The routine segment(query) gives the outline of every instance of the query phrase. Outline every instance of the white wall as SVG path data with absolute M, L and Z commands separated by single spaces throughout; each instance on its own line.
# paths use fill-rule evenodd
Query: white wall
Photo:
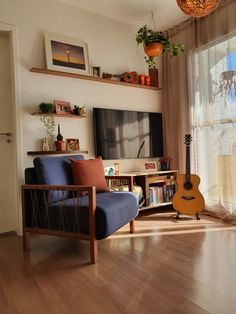
M 46 130 L 39 118 L 29 114 L 38 110 L 38 105 L 42 102 L 52 102 L 56 99 L 70 101 L 72 105 L 86 105 L 87 117 L 84 119 L 57 119 L 56 122 L 60 122 L 62 134 L 66 138 L 80 138 L 81 150 L 88 150 L 89 154 L 85 157 L 94 157 L 92 118 L 91 114 L 93 106 L 100 107 L 146 111 L 162 111 L 161 100 L 161 92 L 90 81 L 33 73 L 29 71 L 32 67 L 45 67 L 45 58 L 43 36 L 44 32 L 50 32 L 84 40 L 88 45 L 90 65 L 100 66 L 103 71 L 111 73 L 120 73 L 133 70 L 139 73 L 147 73 L 147 67 L 143 59 L 144 55 L 142 48 L 136 46 L 135 37 L 137 29 L 130 25 L 95 14 L 52 0 L 0 0 L 0 22 L 16 25 L 18 36 L 18 56 L 21 98 L 20 109 L 20 116 L 22 128 L 22 137 L 23 167 L 31 166 L 33 157 L 27 156 L 27 151 L 40 150 L 42 140 L 46 135 Z M 122 171 L 134 170 L 139 161 L 123 160 L 120 163 Z M 110 165 L 112 161 L 106 161 L 105 165 Z

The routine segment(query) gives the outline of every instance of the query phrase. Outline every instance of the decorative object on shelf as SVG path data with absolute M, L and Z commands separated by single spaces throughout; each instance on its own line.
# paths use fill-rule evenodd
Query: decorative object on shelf
M 139 84 L 144 85 L 145 85 L 145 75 L 144 74 L 140 74 L 139 77 Z
M 104 79 L 111 80 L 113 78 L 120 79 L 122 75 L 118 74 L 112 74 L 107 72 L 103 72 L 102 74 L 102 78 Z
M 48 103 L 42 102 L 41 104 L 40 102 L 39 109 L 40 113 L 47 114 L 54 113 L 55 109 L 55 107 L 53 103 Z
M 149 68 L 150 84 L 152 86 L 159 87 L 158 72 L 158 68 L 157 70 L 154 66 L 153 68 Z
M 145 78 L 145 85 L 150 86 L 150 76 L 146 75 Z
M 55 141 L 56 149 L 56 151 L 64 151 L 65 149 L 64 144 L 63 137 L 60 130 L 60 124 L 58 124 L 58 131 L 57 138 L 56 136 L 57 141 Z
M 188 15 L 192 17 L 203 17 L 209 14 L 216 9 L 219 4 L 221 0 L 176 0 L 178 5 L 183 12 L 187 15 Z
M 114 167 L 114 166 L 109 166 L 104 168 L 104 172 L 105 176 L 110 175 L 110 176 L 114 175 L 115 172 Z
M 64 115 L 71 114 L 72 112 L 70 102 L 59 100 L 54 100 L 55 107 L 56 111 L 57 114 Z
M 115 175 L 119 175 L 120 173 L 120 166 L 118 162 L 115 162 L 114 165 L 114 169 Z
M 147 161 L 149 162 L 144 162 L 143 166 L 143 170 L 146 171 L 157 171 L 157 165 L 156 161 Z
M 69 151 L 76 151 L 80 150 L 79 139 L 74 139 L 70 138 L 72 139 L 66 139 L 66 150 Z
M 44 151 L 45 152 L 50 150 L 49 143 L 47 138 L 45 138 L 44 140 L 43 138 L 42 151 Z
M 139 80 L 139 76 L 138 76 L 137 72 L 133 71 L 131 72 L 125 72 L 120 75 L 112 74 L 105 72 L 103 72 L 102 77 L 103 78 L 105 79 L 118 78 L 120 79 L 120 81 L 128 83 L 134 83 L 138 84 Z
M 80 107 L 75 105 L 73 111 L 74 114 L 80 116 L 85 117 L 86 115 L 85 106 Z
M 124 82 L 130 83 L 134 83 L 138 84 L 139 79 L 138 76 L 137 72 L 133 71 L 131 72 L 125 72 L 121 75 L 121 79 L 120 80 Z
M 172 158 L 168 157 L 164 157 L 159 159 L 160 166 L 160 170 L 162 171 L 166 171 L 170 170 L 170 165 Z
M 92 75 L 95 77 L 100 77 L 101 75 L 101 67 L 93 66 L 92 69 Z
M 90 70 L 89 66 L 87 45 L 84 41 L 64 36 L 60 36 L 56 34 L 46 33 L 44 37 L 45 41 L 46 58 L 47 68 L 49 69 L 88 75 L 90 74 Z
M 172 56 L 178 56 L 184 51 L 184 47 L 182 44 L 178 43 L 171 43 L 171 41 L 166 37 L 162 31 L 156 31 L 151 29 L 146 25 L 145 25 L 139 29 L 136 35 L 136 41 L 138 45 L 143 43 L 144 50 L 148 57 L 145 56 L 145 60 L 148 65 L 149 69 L 155 66 L 154 56 L 159 56 L 162 52 L 164 53 L 168 53 Z M 158 46 L 158 50 L 154 50 L 154 46 Z

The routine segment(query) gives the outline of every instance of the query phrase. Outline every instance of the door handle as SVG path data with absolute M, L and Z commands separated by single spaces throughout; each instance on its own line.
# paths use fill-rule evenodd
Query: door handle
M 10 137 L 13 135 L 9 132 L 5 132 L 7 133 L 0 133 L 0 136 L 6 136 L 7 138 L 6 142 L 9 143 L 13 142 L 12 141 L 9 137 Z
M 7 133 L 0 133 L 0 136 L 6 136 L 10 137 L 11 135 L 11 133 L 9 132 L 5 132 Z

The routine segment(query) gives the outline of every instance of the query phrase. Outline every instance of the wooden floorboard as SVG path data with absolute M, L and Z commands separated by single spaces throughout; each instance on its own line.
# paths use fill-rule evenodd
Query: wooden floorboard
M 98 263 L 94 265 L 89 265 L 89 245 L 86 241 L 82 241 L 44 236 L 34 236 L 31 241 L 31 252 L 23 253 L 22 248 L 22 238 L 12 234 L 0 236 L 0 314 L 24 314 L 51 313 L 80 314 L 101 313 L 118 314 L 122 313 L 193 314 L 197 313 L 232 314 L 236 312 L 236 302 L 235 298 L 236 284 L 236 226 L 224 223 L 213 218 L 205 216 L 199 221 L 187 216 L 182 216 L 179 220 L 175 219 L 173 213 L 156 214 L 152 211 L 144 213 L 136 220 L 136 233 L 128 234 L 129 226 L 124 227 L 106 240 L 99 241 L 99 248 Z

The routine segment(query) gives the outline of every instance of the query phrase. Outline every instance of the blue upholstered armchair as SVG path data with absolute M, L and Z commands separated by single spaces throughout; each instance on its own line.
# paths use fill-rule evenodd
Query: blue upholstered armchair
M 106 238 L 126 224 L 130 222 L 130 232 L 134 232 L 134 219 L 138 213 L 137 199 L 132 192 L 111 192 L 111 191 L 96 193 L 96 187 L 91 185 L 75 185 L 69 156 L 61 157 L 43 157 L 34 159 L 34 167 L 25 169 L 25 185 L 22 186 L 23 229 L 23 247 L 25 251 L 29 249 L 29 237 L 31 233 L 43 234 L 77 238 L 90 241 L 90 249 L 91 263 L 96 263 L 97 257 L 97 241 Z M 81 160 L 85 158 L 81 155 L 73 156 L 73 160 Z M 129 185 L 132 186 L 131 178 L 125 178 L 130 180 Z

